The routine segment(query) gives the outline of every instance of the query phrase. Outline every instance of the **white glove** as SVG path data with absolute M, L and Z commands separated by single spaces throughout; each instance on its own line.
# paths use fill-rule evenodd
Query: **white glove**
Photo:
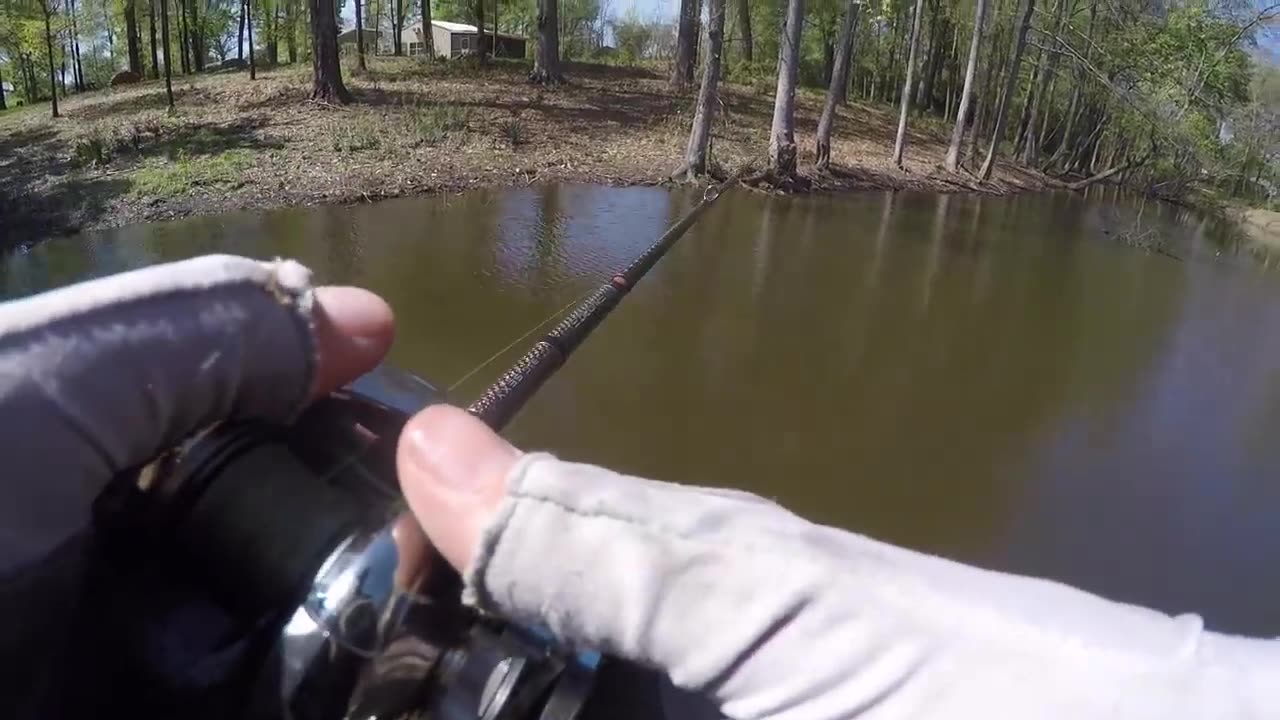
M 907 720 L 1280 718 L 1280 643 L 1213 634 L 1193 614 L 1176 618 L 1138 607 L 1116 603 L 1052 582 L 985 571 L 807 522 L 770 502 L 748 494 L 660 483 L 537 454 L 522 455 L 469 416 L 453 408 L 435 406 L 412 420 L 400 447 L 401 483 L 424 528 L 453 564 L 463 568 L 470 601 L 518 621 L 547 625 L 560 639 L 663 669 L 677 687 L 707 695 L 730 718 Z

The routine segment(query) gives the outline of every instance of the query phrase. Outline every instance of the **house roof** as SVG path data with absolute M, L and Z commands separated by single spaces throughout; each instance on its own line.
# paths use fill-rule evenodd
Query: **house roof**
M 432 26 L 452 33 L 467 34 L 478 34 L 477 26 L 468 24 L 449 21 L 436 20 L 432 20 Z M 420 20 L 406 27 L 406 31 L 417 32 L 421 32 L 421 22 Z M 520 36 L 506 33 L 499 33 L 499 36 L 516 39 L 525 39 Z

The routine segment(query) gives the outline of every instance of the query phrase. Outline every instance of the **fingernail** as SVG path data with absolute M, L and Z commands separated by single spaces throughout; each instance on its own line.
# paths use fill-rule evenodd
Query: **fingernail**
M 442 442 L 436 434 L 417 427 L 409 430 L 408 452 L 410 463 L 424 475 L 426 480 L 435 485 L 457 490 L 476 491 L 477 480 L 475 472 L 469 472 L 467 459 L 447 442 Z

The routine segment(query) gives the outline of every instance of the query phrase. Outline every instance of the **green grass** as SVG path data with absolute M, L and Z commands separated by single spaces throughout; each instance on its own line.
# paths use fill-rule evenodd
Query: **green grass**
M 419 105 L 411 108 L 409 114 L 409 132 L 418 142 L 429 145 L 435 145 L 452 136 L 461 136 L 467 132 L 470 114 L 466 108 L 452 105 Z
M 219 189 L 230 190 L 242 185 L 242 175 L 253 163 L 252 152 L 245 150 L 232 150 L 215 155 L 205 156 L 180 156 L 171 161 L 145 166 L 132 173 L 130 193 L 138 197 L 149 197 L 172 198 L 187 195 L 193 188 Z

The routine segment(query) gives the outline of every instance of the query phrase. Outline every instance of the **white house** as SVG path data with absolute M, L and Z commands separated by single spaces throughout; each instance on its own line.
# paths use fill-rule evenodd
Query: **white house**
M 478 48 L 478 28 L 473 25 L 447 21 L 433 20 L 431 24 L 434 49 L 437 56 L 444 58 L 453 58 L 476 52 Z M 501 33 L 497 36 L 496 49 L 493 32 L 486 32 L 484 39 L 487 48 L 495 57 L 509 57 L 524 58 L 526 49 L 526 42 L 523 37 Z M 425 44 L 422 33 L 422 24 L 419 20 L 403 29 L 401 36 L 401 42 L 410 56 L 422 55 Z

